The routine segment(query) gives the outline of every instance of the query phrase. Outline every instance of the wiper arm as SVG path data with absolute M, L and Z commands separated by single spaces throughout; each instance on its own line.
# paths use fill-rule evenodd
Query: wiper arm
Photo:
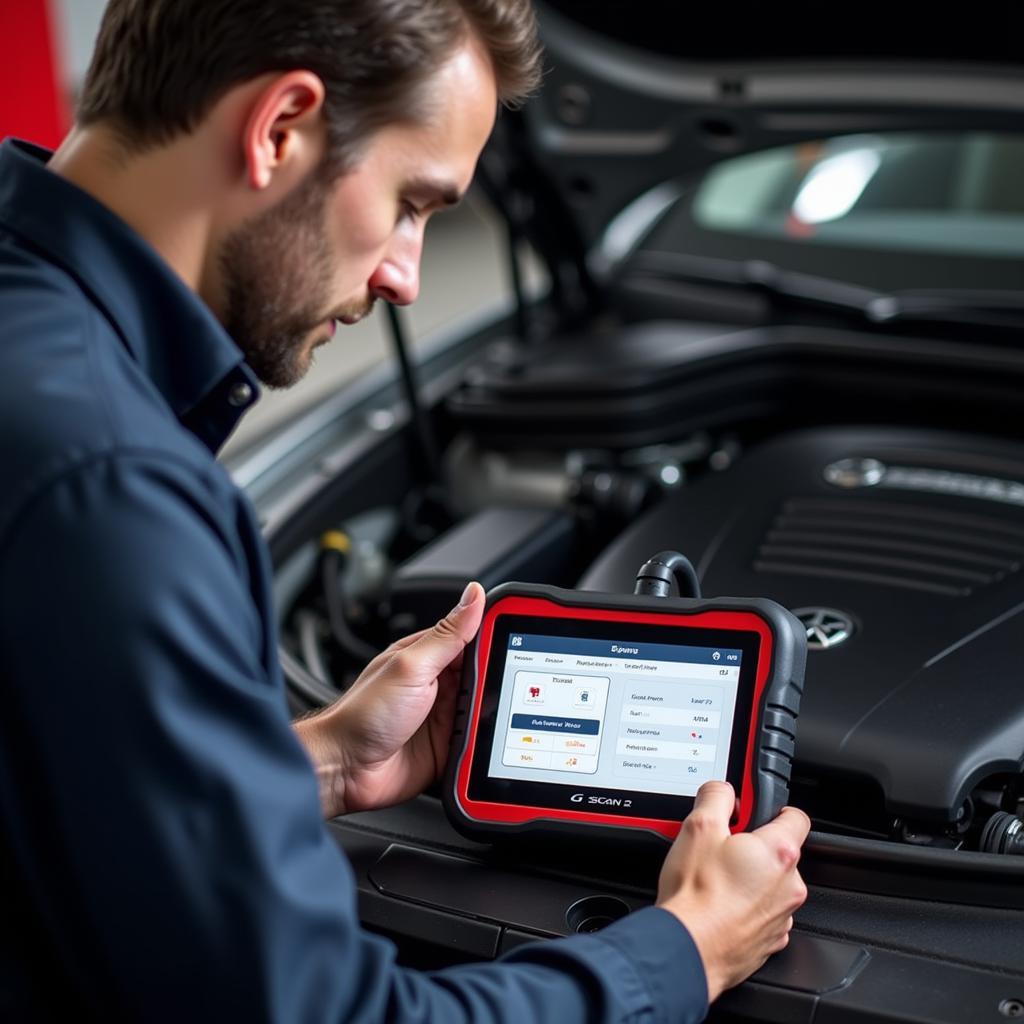
M 677 280 L 700 284 L 716 284 L 760 291 L 768 295 L 822 307 L 829 307 L 860 315 L 872 323 L 886 323 L 903 320 L 937 320 L 1019 327 L 1024 316 L 1024 293 L 1006 290 L 978 290 L 956 289 L 908 290 L 891 293 L 815 275 L 784 269 L 764 260 L 735 260 L 645 249 L 635 255 L 630 264 L 630 269 L 654 272 Z
M 900 320 L 938 320 L 1020 327 L 1024 316 L 1024 292 L 992 289 L 923 289 L 900 291 L 874 299 L 866 310 L 867 317 L 875 322 L 882 323 Z
M 676 280 L 700 284 L 718 284 L 762 291 L 771 296 L 777 296 L 817 305 L 833 307 L 865 315 L 870 303 L 889 297 L 885 292 L 836 280 L 784 269 L 764 260 L 737 260 L 653 250 L 641 250 L 630 260 L 630 269 L 654 272 Z

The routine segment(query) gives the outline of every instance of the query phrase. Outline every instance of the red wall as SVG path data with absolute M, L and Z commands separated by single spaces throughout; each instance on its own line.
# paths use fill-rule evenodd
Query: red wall
M 58 145 L 69 125 L 69 113 L 57 53 L 53 14 L 49 0 L 0 0 L 0 138 L 13 135 L 50 147 Z

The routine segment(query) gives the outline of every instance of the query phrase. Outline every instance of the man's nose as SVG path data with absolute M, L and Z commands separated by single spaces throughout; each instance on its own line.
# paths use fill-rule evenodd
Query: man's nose
M 372 296 L 396 305 L 407 305 L 415 301 L 418 295 L 420 282 L 419 275 L 420 256 L 422 247 L 418 239 L 416 244 L 410 242 L 399 247 L 385 257 L 373 272 L 368 283 L 370 292 Z

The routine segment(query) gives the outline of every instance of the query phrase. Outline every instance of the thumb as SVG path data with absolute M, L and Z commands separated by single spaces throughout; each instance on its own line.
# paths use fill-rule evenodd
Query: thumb
M 471 582 L 465 589 L 459 603 L 445 616 L 406 649 L 411 659 L 415 658 L 418 670 L 429 678 L 434 678 L 454 661 L 476 634 L 481 622 L 485 604 L 483 588 L 478 582 Z

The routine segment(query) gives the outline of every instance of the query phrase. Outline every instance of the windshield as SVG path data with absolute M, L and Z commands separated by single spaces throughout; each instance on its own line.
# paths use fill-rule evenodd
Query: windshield
M 1024 279 L 1024 135 L 981 133 L 896 133 L 838 137 L 779 148 L 726 160 L 704 175 L 642 246 L 645 251 L 663 250 L 745 260 L 762 259 L 785 268 L 889 290 L 905 288 L 1021 288 Z

